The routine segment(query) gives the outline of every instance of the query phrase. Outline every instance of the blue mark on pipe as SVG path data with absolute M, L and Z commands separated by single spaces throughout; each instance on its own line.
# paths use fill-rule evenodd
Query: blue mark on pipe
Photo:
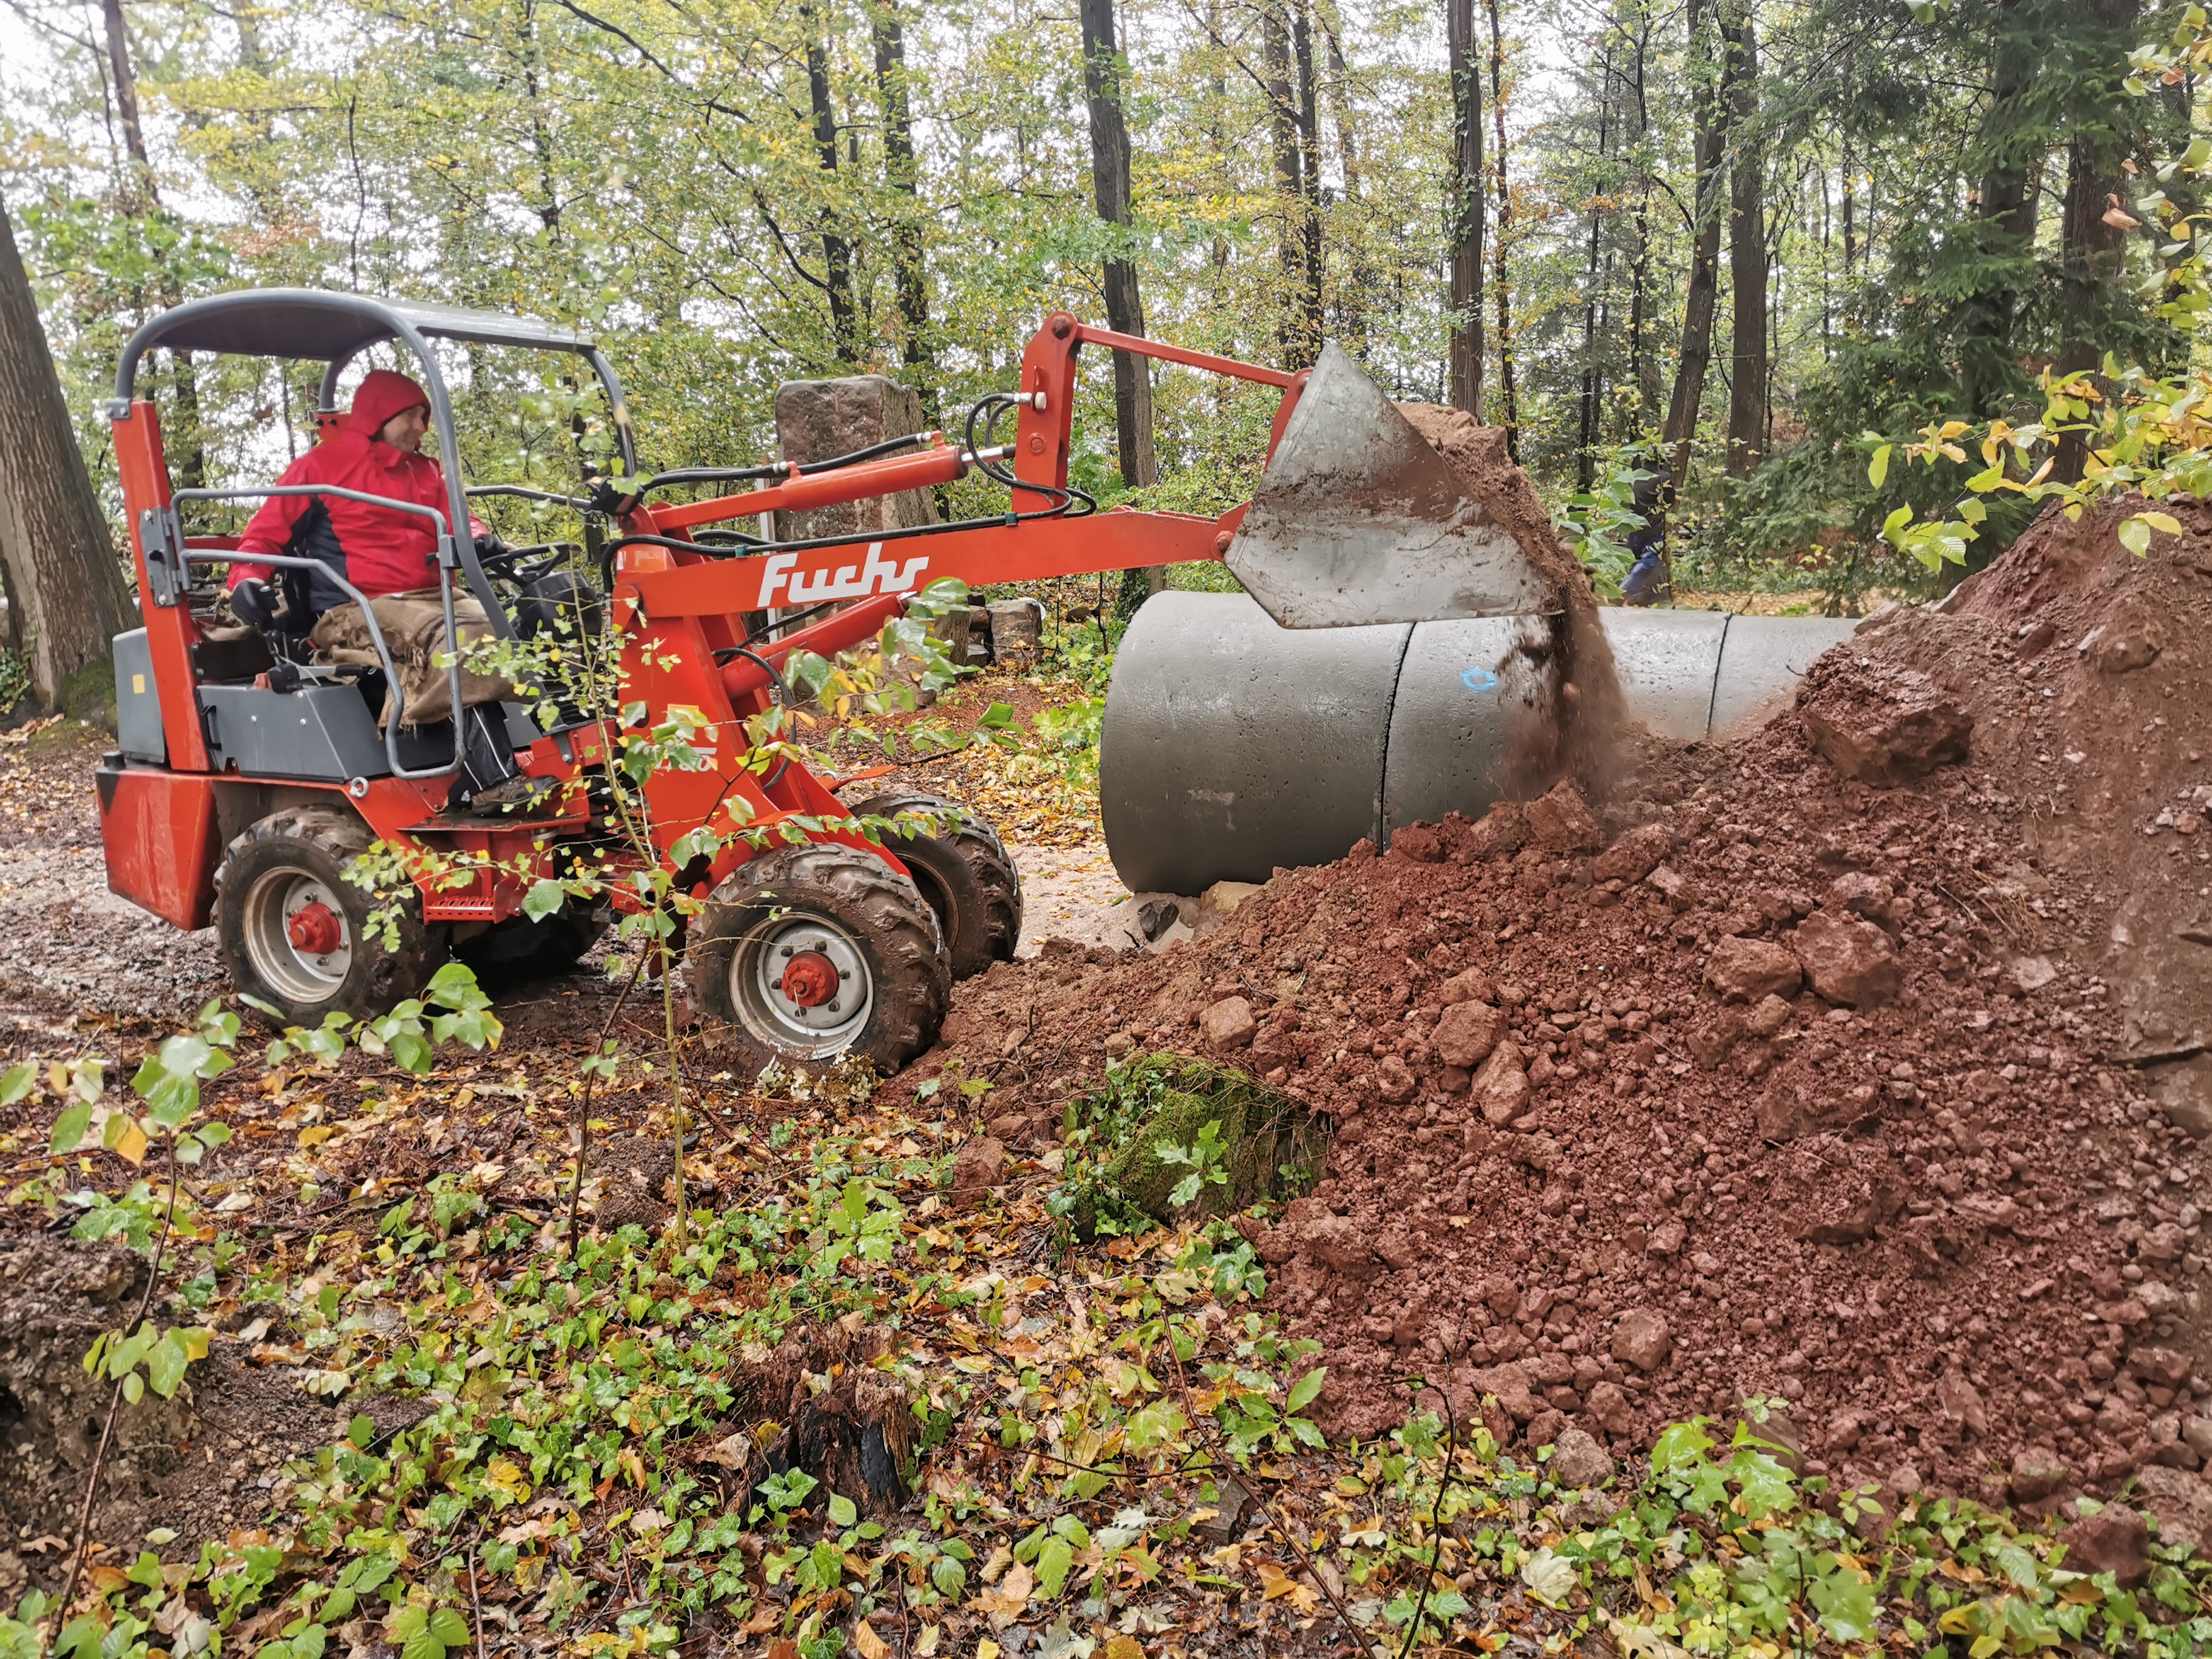
M 1498 684 L 1498 678 L 1493 671 L 1474 666 L 1464 671 L 1460 677 L 1462 684 L 1471 691 L 1480 692 L 1495 690 Z

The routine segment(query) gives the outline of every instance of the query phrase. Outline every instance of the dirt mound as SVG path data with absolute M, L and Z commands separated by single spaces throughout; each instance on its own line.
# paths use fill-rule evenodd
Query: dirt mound
M 9 1474 L 0 1483 L 0 1599 L 11 1604 L 28 1582 L 58 1589 L 77 1524 L 88 1473 L 99 1443 L 112 1385 L 88 1376 L 81 1361 L 101 1332 L 123 1328 L 136 1313 L 145 1286 L 145 1261 L 120 1244 L 82 1245 L 35 1234 L 0 1237 L 0 1429 Z M 171 1401 L 149 1393 L 118 1413 L 92 1521 L 91 1534 L 131 1557 L 149 1528 L 173 1528 L 185 1551 L 257 1520 L 268 1508 L 268 1489 L 285 1460 L 330 1439 L 333 1413 L 301 1391 L 297 1370 L 245 1364 L 234 1344 L 219 1342 Z M 183 1322 L 155 1308 L 161 1323 Z
M 1328 1350 L 1323 1413 L 1335 1431 L 1374 1435 L 1407 1410 L 1409 1375 L 1502 1401 L 1497 1430 L 1540 1443 L 1572 1425 L 1632 1447 L 1666 1422 L 1760 1394 L 1786 1396 L 1816 1470 L 1980 1494 L 2022 1455 L 2021 1499 L 2114 1483 L 2148 1464 L 2187 1472 L 2212 1450 L 2200 1209 L 2212 1188 L 2195 1134 L 2212 1131 L 2211 1060 L 2135 1067 L 2192 1044 L 2203 979 L 2142 964 L 2189 960 L 2149 933 L 2201 899 L 2212 707 L 2194 647 L 2211 621 L 2212 509 L 2145 562 L 2129 558 L 2103 520 L 2042 525 L 1947 608 L 1880 617 L 1809 675 L 1798 705 L 1745 743 L 1647 757 L 1595 820 L 1572 791 L 1403 834 L 1387 856 L 1364 844 L 1330 867 L 1278 873 L 1208 939 L 1153 956 L 1055 949 L 957 987 L 942 1047 L 893 1085 L 908 1089 L 951 1062 L 994 1084 L 985 1110 L 1000 1136 L 1049 1133 L 1062 1099 L 1131 1046 L 1206 1053 L 1203 1011 L 1241 995 L 1259 1018 L 1212 1022 L 1238 1046 L 1225 1055 L 1334 1117 L 1340 1131 L 1318 1189 L 1251 1237 L 1273 1266 L 1270 1303 Z

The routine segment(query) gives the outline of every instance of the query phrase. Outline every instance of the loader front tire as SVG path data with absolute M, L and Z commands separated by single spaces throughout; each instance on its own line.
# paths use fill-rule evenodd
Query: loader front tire
M 945 799 L 921 793 L 897 793 L 872 798 L 850 809 L 854 815 L 892 817 L 902 811 L 936 813 L 942 826 L 934 836 L 884 830 L 884 846 L 914 871 L 919 886 L 945 932 L 956 981 L 987 969 L 994 960 L 1012 960 L 1020 934 L 1023 903 L 1019 874 L 1002 842 L 985 819 Z
M 233 984 L 241 994 L 276 1009 L 281 1024 L 318 1025 L 333 1011 L 357 1019 L 373 1017 L 420 993 L 446 957 L 447 932 L 421 921 L 419 896 L 410 892 L 398 905 L 396 943 L 370 926 L 375 896 L 345 878 L 347 868 L 374 841 L 366 827 L 346 813 L 320 807 L 294 807 L 277 811 L 252 823 L 229 844 L 216 875 L 215 920 L 219 951 Z
M 769 852 L 735 872 L 717 888 L 690 927 L 687 958 L 691 994 L 702 1012 L 721 1025 L 755 1072 L 773 1061 L 817 1066 L 848 1054 L 867 1059 L 880 1075 L 890 1075 L 934 1042 L 945 1011 L 951 975 L 943 931 L 915 884 L 872 854 L 836 843 L 811 843 Z

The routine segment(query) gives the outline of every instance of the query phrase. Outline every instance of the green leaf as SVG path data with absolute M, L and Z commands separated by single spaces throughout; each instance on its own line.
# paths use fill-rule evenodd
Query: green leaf
M 170 1331 L 149 1352 L 147 1362 L 149 1379 L 155 1393 L 164 1399 L 173 1398 L 183 1379 L 188 1360 L 177 1331 Z
M 1855 1572 L 1846 1568 L 1812 1580 L 1808 1590 L 1823 1626 L 1840 1642 L 1862 1642 L 1874 1639 L 1877 1632 L 1877 1609 L 1872 1587 Z
M 33 1063 L 26 1061 L 15 1066 L 0 1076 L 0 1106 L 11 1105 L 26 1097 L 35 1085 L 38 1070 Z
M 374 1420 L 366 1414 L 356 1414 L 350 1421 L 347 1433 L 348 1441 L 358 1449 L 366 1449 L 373 1442 L 375 1432 Z
M 1295 1414 L 1317 1397 L 1325 1382 L 1326 1367 L 1318 1367 L 1304 1376 L 1292 1387 L 1285 1401 L 1285 1410 Z
M 145 1387 L 145 1377 L 139 1372 L 134 1370 L 126 1374 L 122 1380 L 122 1393 L 125 1402 L 135 1406 L 143 1397 Z
M 446 1646 L 425 1630 L 409 1638 L 400 1644 L 400 1659 L 445 1659 Z
M 426 1632 L 428 1627 L 428 1609 L 418 1603 L 409 1603 L 397 1613 L 387 1626 L 386 1634 L 393 1643 L 403 1643 Z
M 489 997 L 480 988 L 473 971 L 463 962 L 453 959 L 441 967 L 430 980 L 422 1001 L 434 1003 L 451 1010 L 484 1009 L 492 1006 Z M 413 1011 L 419 1015 L 422 1007 L 418 1004 Z
M 1737 1450 L 1729 1462 L 1729 1474 L 1737 1482 L 1751 1519 L 1755 1522 L 1789 1505 L 1794 1496 L 1794 1483 L 1787 1469 L 1769 1454 L 1744 1448 Z
M 1650 1457 L 1654 1473 L 1665 1473 L 1692 1468 L 1703 1463 L 1714 1443 L 1698 1422 L 1674 1424 L 1662 1431 L 1655 1442 Z
M 949 1598 L 957 1598 L 963 1592 L 966 1581 L 966 1571 L 959 1562 L 947 1556 L 937 1560 L 931 1567 L 930 1573 L 932 1582 L 939 1593 Z
M 2136 516 L 2156 531 L 2179 537 L 2183 532 L 2182 526 L 2173 517 L 2161 511 L 2147 510 Z
M 50 1142 L 50 1154 L 58 1156 L 74 1151 L 82 1140 L 89 1126 L 94 1107 L 92 1102 L 82 1102 L 60 1114 L 55 1123 Z M 20 1071 L 28 1071 L 28 1066 L 16 1068 Z
M 2152 532 L 2143 515 L 2138 514 L 2124 521 L 2118 527 L 2118 539 L 2130 552 L 2138 556 L 2147 554 L 2150 543 Z
M 1875 448 L 1870 459 L 1868 474 L 1869 484 L 1878 489 L 1885 483 L 1893 446 L 1885 442 Z
M 440 1607 L 430 1614 L 428 1626 L 428 1633 L 448 1648 L 461 1646 L 469 1642 L 470 1635 L 466 1623 L 453 1608 Z
M 978 728 L 995 731 L 1010 729 L 1015 726 L 1014 710 L 1010 704 L 994 702 L 977 722 Z
M 560 882 L 549 878 L 542 878 L 533 884 L 524 898 L 522 912 L 533 921 L 541 921 L 559 910 L 567 900 L 567 892 Z
M 833 1525 L 842 1528 L 853 1526 L 858 1520 L 857 1507 L 850 1498 L 842 1494 L 832 1493 L 828 1500 L 827 1507 L 829 1517 Z
M 1074 1560 L 1073 1547 L 1066 1538 L 1055 1535 L 1048 1538 L 1039 1553 L 1036 1567 L 1037 1583 L 1047 1596 L 1056 1598 L 1061 1593 Z

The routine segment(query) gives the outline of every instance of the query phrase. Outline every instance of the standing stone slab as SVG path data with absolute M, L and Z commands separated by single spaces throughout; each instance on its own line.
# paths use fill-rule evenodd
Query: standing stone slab
M 779 452 L 782 459 L 807 464 L 860 450 L 890 438 L 922 431 L 927 424 L 918 392 L 881 375 L 861 375 L 830 380 L 788 382 L 777 388 L 775 413 Z M 915 489 L 869 500 L 776 514 L 775 537 L 784 542 L 864 533 L 937 522 L 939 516 L 931 491 Z

